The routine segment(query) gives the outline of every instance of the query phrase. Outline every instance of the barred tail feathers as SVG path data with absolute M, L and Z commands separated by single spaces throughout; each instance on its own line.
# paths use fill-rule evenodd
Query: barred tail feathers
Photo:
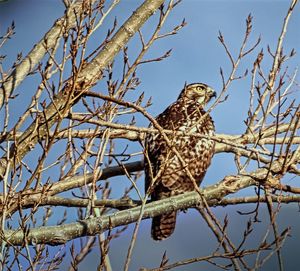
M 152 225 L 151 234 L 153 239 L 156 240 L 162 240 L 167 238 L 174 232 L 175 228 L 177 212 L 175 211 L 168 214 L 166 214 L 159 216 L 153 218 Z

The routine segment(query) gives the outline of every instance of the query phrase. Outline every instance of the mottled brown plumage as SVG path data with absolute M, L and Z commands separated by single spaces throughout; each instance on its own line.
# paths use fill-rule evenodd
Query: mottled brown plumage
M 181 92 L 176 102 L 172 104 L 163 112 L 156 119 L 162 128 L 175 131 L 173 135 L 168 135 L 169 140 L 179 153 L 187 166 L 189 171 L 199 185 L 202 180 L 211 161 L 214 151 L 215 143 L 211 139 L 192 136 L 176 135 L 177 131 L 189 133 L 200 133 L 204 135 L 210 136 L 214 134 L 214 126 L 213 121 L 209 115 L 204 111 L 204 107 L 216 93 L 209 86 L 199 83 L 194 83 L 186 86 Z M 146 137 L 145 144 L 146 151 L 145 160 L 145 187 L 146 191 L 150 192 L 152 200 L 158 200 L 194 190 L 194 186 L 182 164 L 178 158 L 171 149 L 161 135 L 149 133 Z M 162 240 L 170 236 L 174 232 L 176 221 L 176 211 L 171 213 L 153 218 L 151 234 L 153 239 L 158 240 Z

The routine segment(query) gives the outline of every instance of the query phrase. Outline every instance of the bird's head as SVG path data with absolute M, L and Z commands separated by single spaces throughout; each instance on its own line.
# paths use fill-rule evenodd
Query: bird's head
M 201 83 L 191 83 L 193 84 L 186 85 L 182 91 L 181 92 L 178 98 L 183 98 L 195 101 L 199 103 L 200 105 L 204 106 L 210 101 L 212 97 L 216 97 L 216 93 L 212 88 L 205 84 Z

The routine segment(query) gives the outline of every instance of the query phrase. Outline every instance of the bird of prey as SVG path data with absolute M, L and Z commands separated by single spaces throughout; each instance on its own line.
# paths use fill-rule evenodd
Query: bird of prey
M 156 121 L 163 129 L 172 131 L 172 133 L 167 135 L 169 139 L 169 145 L 160 133 L 147 133 L 145 140 L 145 192 L 150 194 L 153 201 L 166 198 L 183 193 L 187 191 L 192 191 L 195 189 L 193 181 L 189 177 L 188 170 L 198 185 L 200 184 L 210 164 L 214 153 L 215 143 L 210 137 L 214 135 L 215 127 L 211 116 L 203 109 L 212 97 L 216 97 L 216 93 L 212 88 L 205 84 L 201 83 L 194 83 L 185 86 L 181 92 L 177 100 L 166 109 L 166 110 L 156 117 Z M 175 228 L 177 212 L 173 211 L 153 218 L 152 224 L 151 235 L 154 240 L 162 240 L 170 236 L 173 232 Z M 173 152 L 174 147 L 180 155 L 181 159 Z M 150 127 L 154 128 L 151 123 Z M 185 166 L 182 163 L 183 159 Z

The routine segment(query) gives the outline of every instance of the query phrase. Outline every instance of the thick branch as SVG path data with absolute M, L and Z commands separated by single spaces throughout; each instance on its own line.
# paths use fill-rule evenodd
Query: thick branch
M 99 218 L 92 218 L 73 223 L 57 226 L 42 227 L 40 228 L 30 230 L 26 238 L 30 244 L 39 244 L 41 243 L 55 245 L 63 244 L 72 239 L 77 238 L 82 236 L 93 235 L 118 226 L 125 225 L 136 222 L 140 215 L 140 207 L 137 207 L 122 211 L 109 215 L 103 216 Z M 167 211 L 177 210 L 189 208 L 195 206 L 199 203 L 200 198 L 198 192 L 190 192 L 178 196 L 150 203 L 145 206 L 143 215 L 143 219 L 152 217 L 163 214 Z M 24 238 L 24 232 L 11 230 L 4 233 L 4 239 L 11 244 L 16 245 L 22 245 Z M 213 197 L 213 193 L 205 193 L 206 196 Z
M 62 32 L 64 29 L 67 33 L 68 30 L 76 25 L 76 14 L 80 13 L 83 6 L 81 1 L 77 1 L 69 7 L 65 15 L 58 19 L 51 28 L 46 34 L 34 47 L 24 59 L 16 67 L 13 71 L 8 77 L 5 81 L 0 88 L 0 109 L 3 105 L 4 97 L 9 97 L 12 93 L 25 78 L 29 73 L 33 71 L 36 66 L 42 59 L 48 50 L 52 49 L 62 36 Z M 92 5 L 97 0 L 91 0 Z
M 14 157 L 14 161 L 20 161 L 25 155 L 38 141 L 38 139 L 47 136 L 49 130 L 56 122 L 62 118 L 78 99 L 81 95 L 101 78 L 101 72 L 113 59 L 126 44 L 133 35 L 160 6 L 165 1 L 161 0 L 147 0 L 138 8 L 117 32 L 107 44 L 91 62 L 87 64 L 85 68 L 80 71 L 77 77 L 77 81 L 72 83 L 72 78 L 67 82 L 63 90 L 54 98 L 52 103 L 44 110 L 43 114 L 38 116 L 12 147 L 11 152 Z M 3 177 L 7 164 L 7 158 L 3 157 L 0 161 L 0 177 Z M 76 98 L 71 97 L 74 89 L 78 90 Z M 43 119 L 45 115 L 47 119 Z
M 136 222 L 140 215 L 140 206 L 130 209 L 103 216 L 99 218 L 91 218 L 74 223 L 58 226 L 54 226 L 42 227 L 30 230 L 26 234 L 26 238 L 30 244 L 45 243 L 53 245 L 61 244 L 78 237 L 96 234 L 118 226 L 125 225 Z M 269 168 L 261 168 L 246 176 L 228 176 L 218 183 L 201 190 L 201 193 L 210 204 L 217 203 L 226 196 L 249 186 L 256 185 L 260 182 L 264 184 L 272 185 L 273 181 L 264 180 L 269 174 Z M 181 195 L 147 204 L 144 209 L 143 218 L 144 219 L 160 215 L 169 211 L 185 209 L 197 206 L 201 202 L 201 198 L 197 192 L 189 192 Z M 10 230 L 4 232 L 4 239 L 14 245 L 22 245 L 24 240 L 24 232 Z M 281 172 L 283 161 L 278 160 L 273 162 L 270 169 L 275 174 Z

